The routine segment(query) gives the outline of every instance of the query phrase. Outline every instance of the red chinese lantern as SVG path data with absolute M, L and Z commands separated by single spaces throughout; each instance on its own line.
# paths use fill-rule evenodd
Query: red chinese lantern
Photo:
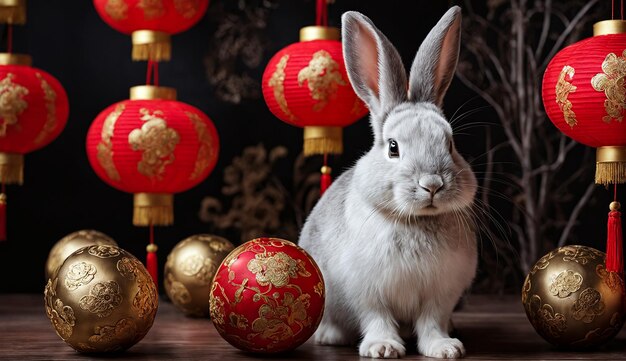
M 234 250 L 226 257 L 218 269 L 212 283 L 210 294 L 210 313 L 212 322 L 222 337 L 232 345 L 245 351 L 264 353 L 276 353 L 294 349 L 311 337 L 322 319 L 325 299 L 325 288 L 321 272 L 313 259 L 302 249 L 291 242 L 275 238 L 258 238 L 245 243 Z
M 146 85 L 131 88 L 130 99 L 112 105 L 100 113 L 93 122 L 88 132 L 86 145 L 89 162 L 98 176 L 108 184 L 117 189 L 134 194 L 133 224 L 137 226 L 163 226 L 173 224 L 173 194 L 190 189 L 205 179 L 215 166 L 219 150 L 219 139 L 212 121 L 198 109 L 194 107 L 176 100 L 176 91 L 171 88 Z M 150 257 L 155 257 L 156 248 L 151 238 L 151 244 L 148 248 L 148 269 L 156 276 L 156 259 L 152 262 Z
M 114 29 L 123 33 L 132 35 L 133 48 L 132 55 L 132 60 L 148 60 L 157 61 L 170 60 L 171 54 L 170 36 L 188 29 L 194 25 L 203 17 L 209 4 L 209 0 L 94 0 L 95 7 L 101 18 Z
M 368 110 L 354 92 L 348 78 L 343 58 L 342 47 L 339 37 L 339 29 L 320 25 L 325 22 L 326 0 L 318 0 L 318 26 L 311 26 L 300 29 L 300 42 L 287 46 L 272 57 L 263 74 L 262 86 L 264 98 L 271 112 L 277 117 L 286 123 L 304 128 L 304 152 L 306 156 L 317 154 L 339 154 L 343 152 L 342 135 L 342 128 L 353 123 L 364 116 Z M 330 182 L 330 168 L 325 165 L 322 169 L 322 192 Z
M 594 36 L 576 43 L 562 50 L 550 62 L 545 72 L 543 82 L 543 101 L 549 118 L 562 132 L 578 142 L 597 148 L 595 183 L 606 185 L 615 184 L 615 198 L 610 207 L 608 227 L 606 267 L 608 271 L 623 273 L 622 239 L 620 206 L 617 200 L 617 183 L 626 183 L 626 122 L 624 118 L 626 111 L 626 88 L 624 80 L 626 75 L 626 20 L 609 20 L 599 22 L 594 25 Z
M 0 53 L 0 182 L 2 186 L 2 191 L 0 195 L 0 241 L 5 239 L 5 226 L 6 198 L 4 191 L 4 184 L 23 184 L 23 158 L 25 154 L 43 147 L 50 143 L 61 133 L 68 119 L 69 109 L 68 99 L 65 91 L 59 82 L 53 76 L 42 70 L 30 66 L 32 61 L 31 56 L 18 54 Z

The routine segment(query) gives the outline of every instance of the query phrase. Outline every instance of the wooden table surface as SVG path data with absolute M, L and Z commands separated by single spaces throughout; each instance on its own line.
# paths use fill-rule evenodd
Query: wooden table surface
M 565 352 L 553 348 L 536 334 L 527 320 L 518 297 L 472 296 L 466 302 L 462 310 L 455 313 L 453 320 L 458 331 L 458 336 L 466 346 L 468 360 L 580 360 L 584 359 L 607 360 L 626 360 L 626 329 L 622 331 L 616 338 L 600 349 L 592 352 Z M 270 358 L 284 360 L 355 360 L 359 358 L 355 347 L 334 347 L 314 345 L 311 340 L 296 350 L 285 355 L 269 357 L 246 354 L 230 346 L 219 336 L 209 320 L 187 318 L 177 311 L 171 303 L 162 301 L 153 327 L 143 341 L 124 353 L 106 358 L 124 360 L 217 360 L 221 361 Z M 57 336 L 45 314 L 42 295 L 0 295 L 0 360 L 95 360 L 99 357 L 82 355 L 75 352 Z M 407 360 L 434 360 L 418 355 L 414 347 L 408 347 Z

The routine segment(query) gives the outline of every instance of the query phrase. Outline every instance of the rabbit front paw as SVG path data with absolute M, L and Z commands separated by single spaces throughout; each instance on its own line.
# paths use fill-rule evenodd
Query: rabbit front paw
M 420 344 L 418 348 L 420 352 L 425 356 L 437 358 L 450 359 L 459 358 L 465 356 L 465 349 L 462 343 L 457 338 L 437 338 Z
M 370 340 L 364 339 L 359 348 L 359 352 L 360 356 L 364 357 L 379 358 L 398 358 L 404 356 L 406 352 L 405 347 L 401 343 L 391 339 L 379 340 Z

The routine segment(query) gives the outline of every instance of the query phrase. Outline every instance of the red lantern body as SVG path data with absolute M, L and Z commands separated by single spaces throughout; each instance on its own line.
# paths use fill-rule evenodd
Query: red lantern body
M 339 33 L 332 28 L 316 27 L 308 27 L 301 31 L 301 41 L 286 47 L 273 56 L 264 72 L 262 86 L 265 100 L 270 110 L 276 117 L 289 124 L 305 128 L 305 154 L 342 153 L 341 136 L 341 128 L 351 124 L 362 117 L 367 113 L 367 108 L 354 92 L 348 78 L 343 58 L 341 42 L 337 40 Z M 323 30 L 319 36 L 307 36 L 307 30 Z
M 65 126 L 69 112 L 68 98 L 61 84 L 52 76 L 46 72 L 30 66 L 31 58 L 25 55 L 9 54 L 0 54 L 0 182 L 21 184 L 23 180 L 23 154 L 36 150 L 48 144 L 58 136 Z
M 168 36 L 187 30 L 198 22 L 206 12 L 209 2 L 208 0 L 94 0 L 94 5 L 101 18 L 109 25 L 116 30 L 126 34 L 133 34 L 133 60 L 169 60 L 171 51 Z
M 229 254 L 218 269 L 211 288 L 210 299 L 210 310 L 212 321 L 221 336 L 234 346 L 246 351 L 265 353 L 274 353 L 294 349 L 303 343 L 313 334 L 322 318 L 324 305 L 325 291 L 322 275 L 314 261 L 306 252 L 291 242 L 274 238 L 258 238 L 241 245 Z
M 598 148 L 596 182 L 604 184 L 613 183 L 622 183 L 626 181 L 626 123 L 623 119 L 626 112 L 626 88 L 623 80 L 626 75 L 626 34 L 609 33 L 604 35 L 598 35 L 578 42 L 560 51 L 547 66 L 543 81 L 543 100 L 546 111 L 551 121 L 565 134 L 577 141 L 589 146 Z
M 123 191 L 135 194 L 135 207 L 134 224 L 139 225 L 167 225 L 173 222 L 171 194 L 184 191 L 196 185 L 206 178 L 216 164 L 219 148 L 218 136 L 214 126 L 209 118 L 196 108 L 175 100 L 175 91 L 170 88 L 147 86 L 131 88 L 131 99 L 110 106 L 97 116 L 90 128 L 87 137 L 87 154 L 92 167 L 100 178 L 113 187 Z

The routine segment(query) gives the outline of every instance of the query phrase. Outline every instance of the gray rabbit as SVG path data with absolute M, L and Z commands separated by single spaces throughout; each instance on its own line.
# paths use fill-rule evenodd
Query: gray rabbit
M 413 62 L 408 80 L 398 52 L 368 18 L 357 12 L 347 12 L 342 17 L 344 55 L 350 81 L 359 97 L 369 106 L 374 145 L 356 164 L 337 179 L 316 205 L 302 229 L 299 244 L 313 256 L 322 270 L 327 290 L 325 314 L 315 337 L 316 343 L 333 345 L 353 343 L 362 338 L 359 348 L 360 356 L 379 358 L 397 358 L 405 355 L 405 346 L 400 334 L 407 330 L 417 337 L 417 350 L 427 357 L 454 358 L 464 356 L 464 346 L 458 339 L 449 337 L 450 318 L 455 305 L 474 278 L 477 262 L 476 240 L 470 214 L 477 186 L 475 177 L 469 165 L 455 149 L 451 128 L 441 109 L 442 101 L 454 74 L 459 54 L 461 13 L 459 7 L 453 7 L 444 15 L 422 43 Z

